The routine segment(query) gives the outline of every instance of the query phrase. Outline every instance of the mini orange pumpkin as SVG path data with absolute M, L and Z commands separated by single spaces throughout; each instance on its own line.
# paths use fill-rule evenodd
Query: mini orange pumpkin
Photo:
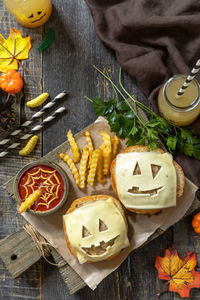
M 192 222 L 192 226 L 194 230 L 197 234 L 200 234 L 200 212 L 196 214 L 193 218 Z
M 23 80 L 21 74 L 14 70 L 9 70 L 1 74 L 0 79 L 0 88 L 6 92 L 8 93 L 15 94 L 20 92 L 22 87 L 23 87 Z

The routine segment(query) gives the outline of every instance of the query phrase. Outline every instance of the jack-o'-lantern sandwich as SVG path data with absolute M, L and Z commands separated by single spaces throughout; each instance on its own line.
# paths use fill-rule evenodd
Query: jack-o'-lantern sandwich
M 78 260 L 81 264 L 87 262 L 96 262 L 111 259 L 120 253 L 121 250 L 129 245 L 129 241 L 127 235 L 128 227 L 125 215 L 121 203 L 113 197 L 106 195 L 97 195 L 93 196 L 89 196 L 77 199 L 71 204 L 71 206 L 63 217 L 64 230 L 68 247 L 70 251 Z
M 117 155 L 117 156 L 113 161 L 111 165 L 111 179 L 113 190 L 121 202 L 128 210 L 141 214 L 154 214 L 165 208 L 176 206 L 176 201 L 183 193 L 185 180 L 183 171 L 179 164 L 174 161 L 171 154 L 165 152 L 161 149 L 151 150 L 144 146 L 135 145 L 127 148 Z

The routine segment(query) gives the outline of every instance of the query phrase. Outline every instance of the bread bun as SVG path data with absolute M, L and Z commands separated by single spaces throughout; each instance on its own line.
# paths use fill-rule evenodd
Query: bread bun
M 185 179 L 183 171 L 181 167 L 178 163 L 173 160 L 173 164 L 175 168 L 176 174 L 176 194 L 177 198 L 181 196 L 183 193 L 185 181 Z M 122 153 L 139 152 L 137 153 L 144 152 L 151 152 L 164 154 L 166 152 L 159 148 L 155 149 L 156 150 L 151 150 L 146 146 L 134 145 L 136 146 L 131 146 L 127 148 L 120 152 L 120 154 Z M 111 174 L 111 181 L 113 189 L 115 193 L 121 202 L 117 189 L 116 180 L 116 157 L 112 162 L 110 170 Z M 156 213 L 160 211 L 162 209 L 133 209 L 126 207 L 128 210 L 139 214 L 149 214 L 151 215 Z M 152 166 L 152 170 L 153 176 L 156 171 L 156 166 Z M 139 174 L 136 167 L 135 171 L 136 171 L 135 175 Z
M 120 201 L 109 195 L 96 195 L 94 196 L 89 196 L 77 199 L 73 202 L 63 217 L 63 224 L 67 245 L 71 253 L 78 259 L 80 263 L 91 262 L 95 262 L 105 260 L 109 260 L 119 254 L 121 250 L 129 245 L 128 236 L 127 238 L 128 227 L 124 211 Z

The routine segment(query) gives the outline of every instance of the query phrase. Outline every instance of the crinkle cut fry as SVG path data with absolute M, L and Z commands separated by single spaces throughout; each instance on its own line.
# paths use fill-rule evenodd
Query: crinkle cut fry
M 101 150 L 98 149 L 94 150 L 92 155 L 90 167 L 87 179 L 87 181 L 92 187 L 94 184 L 94 183 L 97 167 L 100 151 Z
M 97 181 L 101 183 L 105 182 L 105 178 L 103 172 L 103 159 L 102 152 L 101 148 L 99 148 L 100 152 L 99 150 L 99 156 L 97 166 L 97 172 L 96 170 L 97 176 Z
M 24 202 L 22 202 L 19 208 L 18 213 L 20 213 L 24 212 L 32 206 L 40 197 L 42 193 L 42 190 L 40 189 L 36 190 L 34 190 L 32 194 L 31 194 L 26 198 Z
M 76 166 L 75 165 L 72 159 L 68 154 L 64 153 L 61 153 L 59 154 L 60 158 L 64 160 L 64 162 L 66 162 L 70 169 L 77 185 L 79 186 L 80 181 L 79 177 L 79 173 Z
M 115 134 L 115 136 L 111 138 L 112 146 L 112 158 L 113 160 L 116 156 L 118 152 L 119 143 L 119 139 Z
M 103 173 L 104 175 L 108 175 L 109 173 L 110 166 L 111 162 L 111 154 L 112 156 L 111 149 L 109 147 L 105 146 L 102 151 L 103 155 Z
M 86 147 L 84 148 L 83 149 L 83 150 L 80 163 L 79 169 L 80 183 L 79 187 L 81 188 L 85 188 L 86 176 L 87 170 L 87 166 L 89 155 L 89 151 L 87 147 Z
M 112 144 L 111 143 L 111 136 L 106 132 L 102 130 L 100 130 L 100 132 L 102 136 L 103 140 L 103 144 L 110 149 L 108 150 L 111 151 Z
M 88 145 L 89 153 L 89 167 L 91 163 L 92 154 L 94 149 L 92 140 L 90 134 L 90 132 L 89 131 L 85 131 L 85 134 Z
M 80 161 L 80 151 L 78 146 L 75 140 L 71 131 L 70 129 L 67 133 L 67 137 L 72 151 L 73 157 L 74 162 L 77 163 Z
M 111 136 L 106 132 L 102 130 L 100 130 L 100 132 L 102 136 L 103 140 L 103 144 L 100 147 L 101 151 L 102 149 L 103 159 L 103 173 L 104 175 L 108 175 L 109 174 L 109 170 L 112 156 L 112 151 Z

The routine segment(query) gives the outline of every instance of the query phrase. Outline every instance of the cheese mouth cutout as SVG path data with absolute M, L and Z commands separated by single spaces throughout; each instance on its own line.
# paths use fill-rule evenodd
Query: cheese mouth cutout
M 126 208 L 146 210 L 149 209 L 161 209 L 176 206 L 176 201 L 177 183 L 176 172 L 171 154 L 167 153 L 161 153 L 154 151 L 147 152 L 126 152 L 117 155 L 115 173 L 117 192 L 120 200 Z
M 108 249 L 114 245 L 115 241 L 116 240 L 118 236 L 115 237 L 107 242 L 103 241 L 100 242 L 98 246 L 96 246 L 92 245 L 90 248 L 82 247 L 82 250 L 88 254 L 86 255 L 92 255 L 90 256 L 96 255 L 100 255 L 106 252 L 107 250 L 108 252 Z
M 121 212 L 111 197 L 106 200 L 97 200 L 85 203 L 84 205 L 77 208 L 70 213 L 63 216 L 63 219 L 66 232 L 70 245 L 73 249 L 80 263 L 102 261 L 120 252 L 121 250 L 129 245 L 129 241 L 127 235 L 127 228 L 126 221 Z
M 159 194 L 159 191 L 165 187 L 163 186 L 155 189 L 154 189 L 142 191 L 140 191 L 139 187 L 132 187 L 132 188 L 127 190 L 127 191 L 129 194 L 133 194 L 135 196 L 148 196 L 152 197 Z

